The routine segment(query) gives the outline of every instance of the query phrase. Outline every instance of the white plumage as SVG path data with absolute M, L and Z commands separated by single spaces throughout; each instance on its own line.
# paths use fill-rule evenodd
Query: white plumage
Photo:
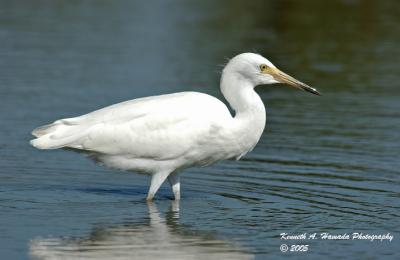
M 221 78 L 221 89 L 225 97 L 236 112 L 233 118 L 226 106 L 219 100 L 209 95 L 197 92 L 185 92 L 135 99 L 110 106 L 78 117 L 58 120 L 51 124 L 37 128 L 31 133 L 38 138 L 31 141 L 32 145 L 40 149 L 72 148 L 86 153 L 93 159 L 111 168 L 133 171 L 153 175 L 147 199 L 151 200 L 163 182 L 167 177 L 171 185 L 176 199 L 180 199 L 180 188 L 179 173 L 182 169 L 193 166 L 202 166 L 233 157 L 239 158 L 254 147 L 262 134 L 265 124 L 265 108 L 260 98 L 253 89 L 257 85 L 284 82 L 316 94 L 317 91 L 281 72 L 267 60 L 258 54 L 244 53 L 233 58 L 224 69 Z

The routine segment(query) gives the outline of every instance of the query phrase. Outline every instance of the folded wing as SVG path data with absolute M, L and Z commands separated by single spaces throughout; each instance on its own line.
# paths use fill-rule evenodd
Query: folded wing
M 51 124 L 37 128 L 31 133 L 38 138 L 31 141 L 32 145 L 40 149 L 72 148 L 86 151 L 112 155 L 125 155 L 134 158 L 153 158 L 159 160 L 164 160 L 179 156 L 209 136 L 215 125 L 222 118 L 230 116 L 229 112 L 224 104 L 213 97 L 198 92 L 183 92 L 179 93 L 132 100 L 107 107 L 79 117 L 58 120 Z

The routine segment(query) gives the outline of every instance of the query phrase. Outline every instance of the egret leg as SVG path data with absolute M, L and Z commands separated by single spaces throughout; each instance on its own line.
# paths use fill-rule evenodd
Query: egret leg
M 168 171 L 164 172 L 160 172 L 153 174 L 151 181 L 150 187 L 148 192 L 147 199 L 149 201 L 151 201 L 154 197 L 156 193 L 162 184 L 168 176 L 171 173 Z
M 168 180 L 171 186 L 176 201 L 180 200 L 180 177 L 178 173 L 173 173 L 168 176 Z

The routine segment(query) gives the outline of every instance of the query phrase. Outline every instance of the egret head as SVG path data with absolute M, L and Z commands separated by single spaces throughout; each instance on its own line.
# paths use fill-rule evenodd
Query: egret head
M 249 82 L 254 86 L 261 85 L 279 83 L 284 83 L 288 85 L 296 88 L 301 89 L 316 95 L 320 95 L 320 93 L 315 89 L 301 82 L 281 71 L 273 65 L 270 61 L 258 54 L 252 53 L 243 53 L 238 55 L 231 59 L 224 69 L 224 73 L 228 72 L 236 77 Z

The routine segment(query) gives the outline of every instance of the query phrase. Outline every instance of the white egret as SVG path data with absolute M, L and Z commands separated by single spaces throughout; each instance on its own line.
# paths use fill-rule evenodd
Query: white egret
M 220 83 L 222 93 L 235 112 L 233 117 L 224 103 L 212 96 L 197 92 L 183 92 L 135 99 L 106 107 L 78 117 L 57 120 L 54 123 L 37 128 L 31 133 L 38 138 L 30 141 L 33 146 L 40 149 L 70 148 L 87 153 L 94 160 L 111 168 L 148 174 L 152 176 L 147 198 L 151 201 L 162 183 L 168 179 L 176 200 L 180 200 L 180 171 L 191 166 L 205 166 L 224 159 L 234 158 L 238 159 L 254 148 L 260 138 L 265 126 L 266 117 L 264 104 L 254 88 L 259 85 L 282 83 L 319 95 L 318 91 L 282 72 L 269 61 L 260 55 L 252 53 L 242 53 L 231 59 L 223 70 Z

